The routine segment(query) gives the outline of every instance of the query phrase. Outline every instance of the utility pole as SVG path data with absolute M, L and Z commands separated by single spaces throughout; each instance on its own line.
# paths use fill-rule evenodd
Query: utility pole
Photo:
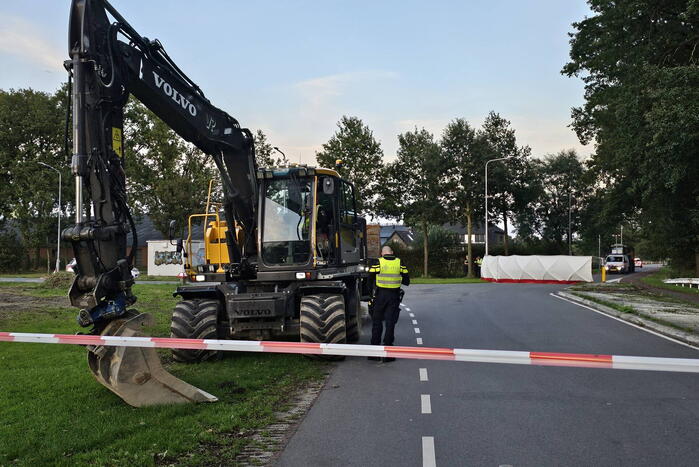
M 601 236 L 602 235 L 598 234 L 598 256 L 601 260 Z
M 41 165 L 51 169 L 58 173 L 58 178 L 59 182 L 58 187 L 58 217 L 57 240 L 57 248 L 55 268 L 55 273 L 59 272 L 60 268 L 60 256 L 61 218 L 61 195 L 62 181 L 61 172 L 55 168 L 47 164 L 42 162 L 37 163 Z M 49 254 L 47 248 L 47 255 Z
M 623 243 L 623 225 L 621 225 L 620 242 L 622 245 Z
M 504 160 L 513 158 L 511 157 L 505 157 L 488 160 L 485 165 L 485 227 L 484 225 L 485 233 L 485 253 L 484 257 L 488 255 L 489 240 L 488 217 L 488 163 L 492 162 Z M 505 232 L 505 236 L 509 233 Z

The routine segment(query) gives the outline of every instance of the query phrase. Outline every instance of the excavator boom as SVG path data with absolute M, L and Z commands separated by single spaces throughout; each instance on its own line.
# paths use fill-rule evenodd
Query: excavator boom
M 135 96 L 183 138 L 211 156 L 220 172 L 224 195 L 224 211 L 229 225 L 239 224 L 244 233 L 241 243 L 230 233 L 226 242 L 231 260 L 228 273 L 232 276 L 246 277 L 254 269 L 250 264 L 256 257 L 255 235 L 257 186 L 253 139 L 249 130 L 241 128 L 236 119 L 211 104 L 199 87 L 182 72 L 167 54 L 159 41 L 143 37 L 105 0 L 72 0 L 69 29 L 69 60 L 64 62 L 72 80 L 73 148 L 71 165 L 76 187 L 75 224 L 62 232 L 63 239 L 71 242 L 77 263 L 76 276 L 69 293 L 71 304 L 80 309 L 78 323 L 95 334 L 136 335 L 145 319 L 131 308 L 137 301 L 131 290 L 134 282 L 131 271 L 137 244 L 134 222 L 129 210 L 126 189 L 126 166 L 123 148 L 123 110 L 130 94 Z M 163 369 L 155 352 L 124 348 L 113 352 L 100 348 L 89 349 L 90 367 L 98 380 L 134 406 L 216 398 L 175 378 Z M 127 238 L 132 234 L 132 249 L 127 255 Z

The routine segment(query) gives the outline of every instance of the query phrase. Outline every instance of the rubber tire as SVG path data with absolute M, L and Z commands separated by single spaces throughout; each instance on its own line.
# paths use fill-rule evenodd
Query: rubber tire
M 347 339 L 345 316 L 345 305 L 343 296 L 339 294 L 314 294 L 303 296 L 300 303 L 300 342 L 327 343 L 346 343 Z M 314 360 L 335 361 L 344 360 L 344 356 L 307 354 L 306 357 Z
M 349 292 L 347 303 L 346 315 L 347 343 L 357 343 L 361 337 L 361 311 L 360 294 L 358 286 L 357 284 Z
M 218 318 L 221 308 L 221 303 L 217 300 L 192 299 L 179 301 L 175 306 L 171 320 L 171 337 L 176 338 L 199 339 L 216 339 L 220 337 L 218 331 Z M 172 349 L 173 359 L 179 362 L 193 363 L 220 358 L 224 352 L 198 349 Z

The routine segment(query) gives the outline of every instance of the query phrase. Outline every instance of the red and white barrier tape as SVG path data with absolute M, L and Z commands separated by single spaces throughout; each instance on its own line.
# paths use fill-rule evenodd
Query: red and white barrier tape
M 191 349 L 204 349 L 208 350 L 331 355 L 369 357 L 389 357 L 430 360 L 448 360 L 470 362 L 541 365 L 579 367 L 699 373 L 699 359 L 667 358 L 587 354 L 466 349 L 336 344 L 265 341 L 217 340 L 146 337 L 134 337 L 22 333 L 0 332 L 0 342 L 14 342 L 58 344 Z

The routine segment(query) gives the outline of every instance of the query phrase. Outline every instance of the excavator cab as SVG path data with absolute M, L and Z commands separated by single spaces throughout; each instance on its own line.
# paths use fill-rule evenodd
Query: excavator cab
M 259 240 L 258 257 L 255 266 L 258 273 L 277 273 L 305 271 L 358 264 L 366 258 L 365 231 L 365 220 L 357 215 L 354 185 L 341 178 L 335 170 L 302 166 L 292 166 L 284 168 L 258 170 L 259 198 L 258 236 Z M 231 265 L 226 239 L 228 229 L 226 220 L 221 220 L 220 205 L 211 202 L 211 180 L 205 213 L 193 214 L 189 218 L 185 268 L 189 282 L 230 282 L 235 265 Z M 198 219 L 204 219 L 205 226 L 203 235 L 204 261 L 199 265 L 192 264 L 194 239 L 191 234 Z M 240 229 L 236 227 L 234 238 L 238 239 L 241 235 Z
M 363 232 L 356 213 L 356 202 L 353 184 L 342 179 L 335 170 L 307 167 L 292 167 L 282 170 L 262 170 L 260 188 L 261 210 L 259 218 L 260 234 L 260 253 L 258 272 L 313 269 L 339 267 L 346 265 L 358 264 L 364 256 L 361 250 L 361 240 Z

